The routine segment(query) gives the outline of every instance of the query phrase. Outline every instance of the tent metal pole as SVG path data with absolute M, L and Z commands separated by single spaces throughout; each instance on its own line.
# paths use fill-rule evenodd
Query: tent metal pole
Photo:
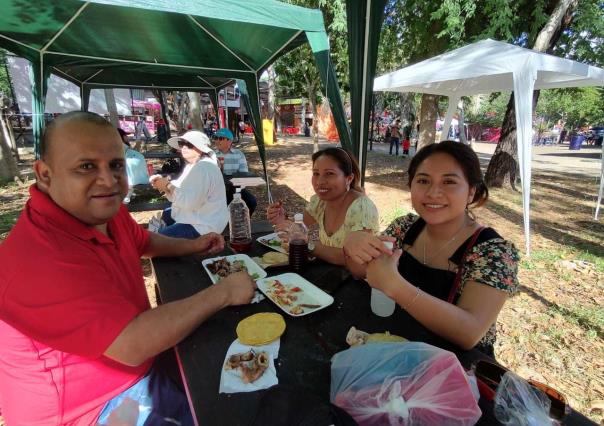
M 366 99 L 367 79 L 368 46 L 369 36 L 369 29 L 371 13 L 371 0 L 368 0 L 366 5 L 365 18 L 364 44 L 363 55 L 363 74 L 361 92 L 361 103 L 358 139 L 358 162 L 362 169 L 361 176 L 361 186 L 364 186 L 364 181 L 365 169 L 364 165 L 365 146 L 363 143 L 364 128 L 366 120 L 365 114 L 363 114 Z
M 375 105 L 376 101 L 375 98 L 375 94 L 372 93 L 372 105 L 371 114 L 372 112 L 371 127 L 369 141 L 370 147 L 370 151 L 372 151 L 373 147 L 374 130 L 375 124 Z

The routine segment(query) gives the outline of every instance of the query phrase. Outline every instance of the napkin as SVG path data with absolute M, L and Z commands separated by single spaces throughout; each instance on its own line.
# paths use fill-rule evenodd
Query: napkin
M 257 346 L 243 345 L 237 338 L 230 346 L 226 354 L 222 367 L 222 371 L 220 380 L 219 393 L 227 393 L 250 392 L 268 388 L 278 383 L 274 361 L 278 356 L 280 345 L 280 338 L 266 345 Z M 241 378 L 240 374 L 240 370 L 225 370 L 224 366 L 231 355 L 248 352 L 251 348 L 257 353 L 265 351 L 269 356 L 269 366 L 265 371 L 262 376 L 252 383 L 244 383 Z

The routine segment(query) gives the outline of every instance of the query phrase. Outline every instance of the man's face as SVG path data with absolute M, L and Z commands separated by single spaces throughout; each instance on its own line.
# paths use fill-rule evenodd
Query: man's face
M 217 148 L 222 152 L 225 153 L 229 151 L 231 147 L 232 143 L 232 141 L 227 138 L 221 137 L 215 139 Z
M 118 134 L 112 127 L 74 121 L 59 125 L 54 131 L 45 160 L 38 160 L 34 166 L 36 173 L 38 188 L 49 195 L 54 202 L 70 214 L 86 224 L 96 226 L 105 224 L 117 213 L 128 190 L 123 145 Z

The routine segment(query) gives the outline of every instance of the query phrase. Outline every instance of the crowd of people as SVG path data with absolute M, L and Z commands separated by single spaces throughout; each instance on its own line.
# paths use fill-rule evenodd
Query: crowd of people
M 150 183 L 173 203 L 162 215 L 167 226 L 158 233 L 148 231 L 134 221 L 123 203 L 128 191 L 126 136 L 97 114 L 77 111 L 62 115 L 49 124 L 42 139 L 41 158 L 34 163 L 35 180 L 25 209 L 0 250 L 0 408 L 9 425 L 50 424 L 115 424 L 135 412 L 139 422 L 193 424 L 186 397 L 178 383 L 173 382 L 158 361 L 162 355 L 223 307 L 250 303 L 256 286 L 247 272 L 235 273 L 190 297 L 150 308 L 139 258 L 160 256 L 211 255 L 225 249 L 222 232 L 228 220 L 224 174 L 248 170 L 244 155 L 232 146 L 233 134 L 225 128 L 215 132 L 215 149 L 204 132 L 192 130 L 167 142 L 180 152 L 187 165 L 175 180 L 153 175 Z M 413 213 L 393 220 L 384 233 L 379 234 L 379 210 L 360 186 L 360 171 L 354 155 L 341 148 L 331 147 L 312 154 L 312 185 L 314 192 L 304 211 L 304 223 L 319 227 L 319 238 L 308 247 L 313 256 L 346 268 L 364 284 L 381 290 L 424 327 L 463 349 L 477 348 L 492 354 L 495 320 L 508 296 L 516 290 L 518 251 L 493 229 L 479 224 L 473 212 L 489 199 L 476 154 L 467 145 L 446 141 L 423 148 L 411 160 L 408 174 Z M 291 222 L 283 199 L 268 206 L 266 214 L 277 230 L 286 231 Z

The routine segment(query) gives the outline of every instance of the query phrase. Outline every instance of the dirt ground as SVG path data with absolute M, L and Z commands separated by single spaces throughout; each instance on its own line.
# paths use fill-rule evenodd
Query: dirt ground
M 597 183 L 593 172 L 573 167 L 574 174 L 564 169 L 564 159 L 557 158 L 562 164 L 561 168 L 536 167 L 533 171 L 533 182 L 531 211 L 532 253 L 530 257 L 523 256 L 519 271 L 521 286 L 519 293 L 508 301 L 498 319 L 497 360 L 522 376 L 549 384 L 566 395 L 575 409 L 604 426 L 604 221 L 593 221 Z M 284 201 L 290 214 L 302 211 L 313 191 L 310 184 L 312 144 L 305 138 L 285 138 L 276 145 L 267 147 L 267 162 L 273 197 Z M 382 229 L 394 218 L 411 210 L 409 195 L 406 185 L 408 159 L 390 156 L 378 145 L 368 154 L 366 192 L 379 208 Z M 511 241 L 524 253 L 524 237 L 522 225 L 522 201 L 519 193 L 492 189 L 489 204 L 476 212 L 479 221 L 494 228 Z M 6 236 L 26 200 L 30 182 L 0 186 L 0 240 Z M 246 153 L 251 170 L 260 174 L 262 170 L 257 149 L 250 140 L 241 143 L 241 149 Z M 262 220 L 267 202 L 266 187 L 251 188 L 259 202 L 254 218 Z M 148 261 L 142 261 L 149 290 L 153 288 L 153 279 Z M 139 223 L 145 223 L 154 212 L 133 214 Z M 31 164 L 30 160 L 21 166 L 26 170 Z

